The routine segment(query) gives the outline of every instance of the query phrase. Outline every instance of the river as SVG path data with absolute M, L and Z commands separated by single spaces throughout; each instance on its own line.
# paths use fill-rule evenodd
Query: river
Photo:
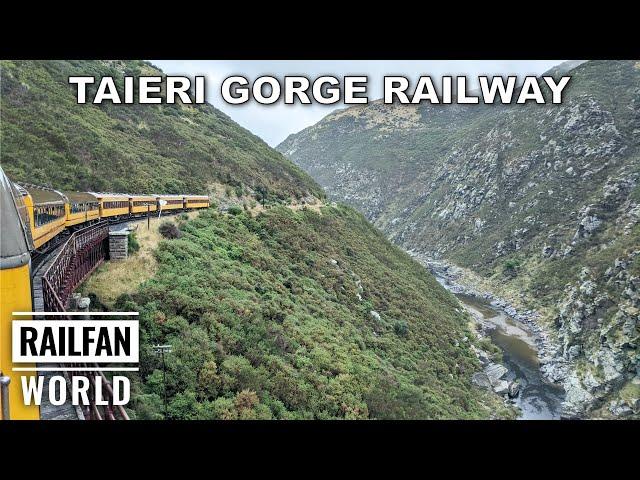
M 561 404 L 565 393 L 562 388 L 545 380 L 541 373 L 534 336 L 518 322 L 500 310 L 492 306 L 488 301 L 458 292 L 456 296 L 467 309 L 480 316 L 483 322 L 490 325 L 487 334 L 495 345 L 503 351 L 503 365 L 509 369 L 505 379 L 510 381 L 517 379 L 521 385 L 520 392 L 514 403 L 520 408 L 521 412 L 519 419 L 534 420 L 559 419 L 561 414 Z

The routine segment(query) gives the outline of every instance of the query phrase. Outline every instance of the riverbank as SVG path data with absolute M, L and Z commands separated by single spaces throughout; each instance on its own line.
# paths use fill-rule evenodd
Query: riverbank
M 507 400 L 519 409 L 518 419 L 533 420 L 561 419 L 564 393 L 562 388 L 544 378 L 538 358 L 535 337 L 524 325 L 485 300 L 469 295 L 458 293 L 456 297 L 472 315 L 479 328 L 478 334 L 479 338 L 487 338 L 501 353 L 500 361 L 485 367 L 484 372 L 488 374 L 499 365 L 502 373 L 501 381 L 509 385 Z
M 508 337 L 519 337 L 518 340 L 529 344 L 532 351 L 523 355 L 524 348 L 521 344 L 516 348 L 521 351 L 516 355 L 507 355 L 513 364 L 515 356 L 520 364 L 517 370 L 526 372 L 530 383 L 535 384 L 538 390 L 542 382 L 556 387 L 566 376 L 566 365 L 558 362 L 558 348 L 551 333 L 543 326 L 541 314 L 534 310 L 522 308 L 522 304 L 517 305 L 486 290 L 482 282 L 470 280 L 473 275 L 461 268 L 442 260 L 436 260 L 422 253 L 409 251 L 410 255 L 429 270 L 443 286 L 456 295 L 475 318 L 483 326 L 482 335 L 491 337 L 494 343 L 498 340 L 502 349 L 514 346 L 511 341 L 507 344 Z M 483 306 L 502 312 L 504 318 L 497 315 L 491 315 L 487 309 L 480 309 L 468 304 L 474 301 L 487 303 Z M 549 418 L 559 418 L 562 412 L 558 405 L 557 412 L 555 407 L 551 408 Z M 496 327 L 500 330 L 499 336 L 488 333 Z M 541 381 L 535 378 L 534 370 L 540 375 Z M 535 368 L 532 362 L 531 355 L 535 355 Z M 546 418 L 542 415 L 528 418 Z M 522 418 L 527 418 L 526 411 Z M 525 366 L 521 366 L 524 360 Z

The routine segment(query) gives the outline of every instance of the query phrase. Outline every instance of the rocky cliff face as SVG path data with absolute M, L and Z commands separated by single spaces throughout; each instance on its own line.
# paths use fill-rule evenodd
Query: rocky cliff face
M 573 68 L 563 105 L 491 106 L 386 106 L 378 102 L 333 113 L 317 124 L 290 137 L 277 148 L 314 176 L 332 196 L 358 208 L 400 246 L 431 257 L 444 259 L 470 269 L 542 313 L 541 322 L 554 336 L 556 349 L 545 353 L 544 371 L 567 388 L 567 413 L 597 416 L 640 416 L 640 367 L 638 361 L 638 276 L 640 272 L 640 127 L 640 61 L 590 61 Z

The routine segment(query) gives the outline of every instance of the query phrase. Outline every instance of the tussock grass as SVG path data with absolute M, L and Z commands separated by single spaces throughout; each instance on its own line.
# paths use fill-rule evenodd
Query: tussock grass
M 178 222 L 178 216 L 162 216 L 159 220 L 156 216 L 151 219 L 150 229 L 147 229 L 147 218 L 134 223 L 137 240 L 140 245 L 140 250 L 129 256 L 126 260 L 114 261 L 109 261 L 104 264 L 81 286 L 80 290 L 85 296 L 92 293 L 107 307 L 112 307 L 119 296 L 126 293 L 131 294 L 145 281 L 154 276 L 157 270 L 157 262 L 153 253 L 163 238 L 158 229 L 161 223 L 168 221 L 174 223 Z M 198 215 L 197 211 L 187 213 L 190 219 Z

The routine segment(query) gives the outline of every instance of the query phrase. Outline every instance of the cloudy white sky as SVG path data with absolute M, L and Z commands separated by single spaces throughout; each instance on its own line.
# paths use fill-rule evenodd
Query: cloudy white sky
M 261 105 L 252 100 L 242 105 L 228 105 L 222 98 L 220 91 L 222 81 L 230 75 L 241 75 L 251 81 L 262 75 L 270 75 L 281 78 L 287 75 L 304 75 L 312 79 L 322 75 L 330 75 L 340 77 L 347 75 L 368 75 L 368 98 L 372 100 L 382 97 L 383 79 L 385 75 L 404 75 L 414 80 L 423 75 L 429 75 L 435 80 L 444 75 L 467 75 L 471 80 L 481 75 L 515 75 L 522 76 L 542 73 L 563 61 L 559 60 L 513 61 L 404 61 L 397 60 L 383 61 L 361 60 L 353 61 L 301 60 L 273 61 L 227 60 L 223 61 L 151 60 L 153 64 L 159 67 L 167 74 L 194 76 L 204 74 L 207 78 L 207 101 L 224 112 L 241 125 L 260 137 L 272 146 L 276 146 L 292 133 L 297 132 L 317 122 L 336 108 L 345 108 L 342 104 L 325 106 L 314 103 L 310 105 L 285 105 L 282 101 L 272 105 Z M 475 88 L 476 84 L 471 83 L 471 88 Z

